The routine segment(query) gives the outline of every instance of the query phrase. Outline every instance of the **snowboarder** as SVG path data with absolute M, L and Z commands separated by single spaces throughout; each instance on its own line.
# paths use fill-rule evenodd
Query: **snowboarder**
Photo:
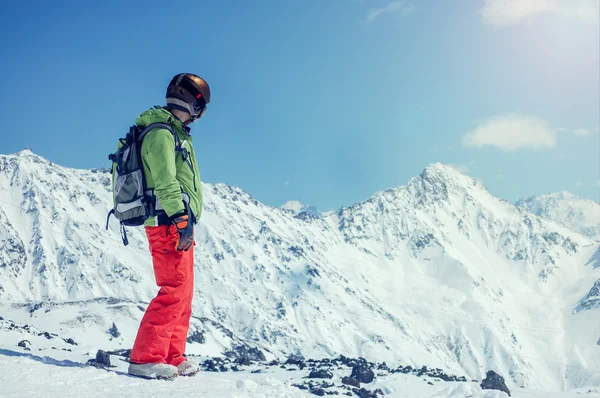
M 193 265 L 194 257 L 194 246 L 193 225 L 198 222 L 202 209 L 202 194 L 200 178 L 189 125 L 203 116 L 210 101 L 210 88 L 205 80 L 194 74 L 183 73 L 174 76 L 168 86 L 166 94 L 166 106 L 153 108 L 141 114 L 136 121 L 136 125 L 144 127 L 156 122 L 168 124 L 177 135 L 165 128 L 154 128 L 144 137 L 141 148 L 141 155 L 146 183 L 156 210 L 153 217 L 148 218 L 144 224 L 151 252 L 156 282 L 160 289 L 157 295 L 150 303 L 142 319 L 131 354 L 128 372 L 132 375 L 149 378 L 172 378 L 178 375 L 193 375 L 199 371 L 199 365 L 184 357 L 194 289 Z M 180 152 L 176 151 L 175 140 L 178 136 L 181 144 Z

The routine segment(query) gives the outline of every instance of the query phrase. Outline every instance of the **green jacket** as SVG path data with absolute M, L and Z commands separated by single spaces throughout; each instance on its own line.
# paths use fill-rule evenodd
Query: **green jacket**
M 180 140 L 182 147 L 188 150 L 193 169 L 193 173 L 187 162 L 183 160 L 181 153 L 175 153 L 175 141 L 171 132 L 165 129 L 154 129 L 147 133 L 143 141 L 141 151 L 143 165 L 146 178 L 147 189 L 153 189 L 158 201 L 169 217 L 184 211 L 184 204 L 182 200 L 182 191 L 190 196 L 190 207 L 197 221 L 200 219 L 203 199 L 200 175 L 192 142 L 192 138 L 179 120 L 164 108 L 156 107 L 141 114 L 136 120 L 136 124 L 144 127 L 156 122 L 162 122 L 172 125 Z M 154 216 L 145 221 L 145 226 L 157 226 L 157 221 Z

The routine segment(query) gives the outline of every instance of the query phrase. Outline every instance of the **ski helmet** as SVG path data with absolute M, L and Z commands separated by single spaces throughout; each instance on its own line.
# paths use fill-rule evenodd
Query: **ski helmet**
M 167 106 L 187 112 L 191 115 L 191 121 L 201 118 L 206 111 L 207 105 L 210 101 L 210 89 L 208 84 L 205 80 L 194 74 L 188 73 L 181 73 L 173 77 L 167 88 L 166 97 Z

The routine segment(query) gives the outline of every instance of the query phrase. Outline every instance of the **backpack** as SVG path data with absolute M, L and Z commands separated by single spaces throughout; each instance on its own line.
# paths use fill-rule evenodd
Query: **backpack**
M 129 245 L 125 226 L 142 226 L 148 218 L 156 215 L 157 211 L 155 207 L 156 199 L 153 194 L 152 190 L 147 190 L 146 181 L 141 153 L 142 142 L 147 133 L 156 128 L 169 130 L 175 139 L 175 152 L 181 152 L 187 157 L 187 150 L 181 148 L 181 143 L 177 134 L 169 124 L 157 122 L 144 127 L 135 125 L 131 126 L 128 134 L 119 140 L 122 146 L 114 153 L 107 156 L 113 163 L 112 171 L 113 209 L 107 214 L 106 230 L 108 230 L 111 214 L 120 221 L 121 234 L 124 246 Z

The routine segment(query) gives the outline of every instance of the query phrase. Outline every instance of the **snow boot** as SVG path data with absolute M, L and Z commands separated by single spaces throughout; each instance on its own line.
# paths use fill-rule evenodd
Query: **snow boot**
M 170 379 L 174 378 L 178 376 L 178 368 L 172 365 L 165 364 L 161 363 L 150 363 L 142 364 L 130 363 L 128 370 L 129 374 L 134 376 L 151 379 Z
M 178 374 L 182 376 L 192 376 L 196 374 L 200 371 L 200 367 L 199 366 L 196 362 L 188 360 L 185 360 L 185 361 L 181 363 L 177 366 Z

